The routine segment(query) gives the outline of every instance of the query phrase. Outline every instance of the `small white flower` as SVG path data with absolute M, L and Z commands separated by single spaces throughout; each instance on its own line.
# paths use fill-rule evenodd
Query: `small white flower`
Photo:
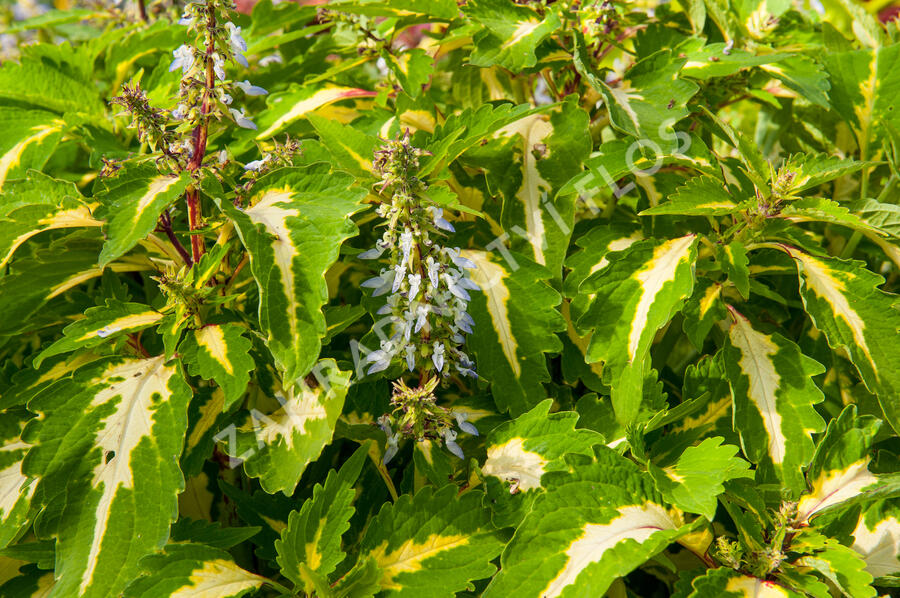
M 239 111 L 230 107 L 229 110 L 236 122 L 239 126 L 245 128 L 255 130 L 257 129 L 256 125 L 248 118 L 244 114 L 243 108 Z
M 413 371 L 415 368 L 415 346 L 411 344 L 407 344 L 405 348 L 407 366 L 409 371 Z
M 237 27 L 232 22 L 227 22 L 224 26 L 229 33 L 229 43 L 234 53 L 247 52 L 247 45 L 241 34 L 241 27 Z
M 249 63 L 244 55 L 240 53 L 234 53 L 233 56 L 236 62 L 245 68 L 249 68 Z
M 470 297 L 466 290 L 462 286 L 458 285 L 459 279 L 455 278 L 446 272 L 443 276 L 449 291 L 455 296 L 465 301 L 469 301 Z
M 224 69 L 224 65 L 225 63 L 224 58 L 217 53 L 212 54 L 214 72 L 218 78 L 223 81 L 225 80 L 226 76 Z
M 392 460 L 399 450 L 398 443 L 399 438 L 399 434 L 395 434 L 388 437 L 387 445 L 383 459 L 383 465 L 385 465 Z
M 408 263 L 409 261 L 412 246 L 413 236 L 412 231 L 405 229 L 400 236 L 400 242 L 401 250 L 403 255 L 402 259 L 402 263 Z
M 222 148 L 218 154 L 218 155 L 217 161 L 219 165 L 221 165 L 228 161 L 228 154 L 226 150 Z
M 443 344 L 439 341 L 435 341 L 433 345 L 434 350 L 432 356 L 432 361 L 437 371 L 440 372 L 443 370 L 444 364 L 444 354 L 445 348 Z
M 178 21 L 178 25 L 187 26 L 189 27 L 193 25 L 194 19 L 192 16 L 187 13 L 183 13 L 182 18 Z
M 186 114 L 186 106 L 183 104 L 179 104 L 175 109 L 171 111 L 171 117 L 176 120 L 181 120 L 185 118 Z
M 398 264 L 394 266 L 394 270 L 395 274 L 394 278 L 391 293 L 397 293 L 401 286 L 405 276 L 406 268 L 405 264 Z
M 417 274 L 410 274 L 408 277 L 409 284 L 408 299 L 409 301 L 413 301 L 419 293 L 421 282 L 421 275 Z
M 368 375 L 387 369 L 390 364 L 392 356 L 386 350 L 381 349 L 370 352 L 366 357 L 366 361 L 373 364 L 367 371 Z
M 376 244 L 376 247 L 363 252 L 357 255 L 358 259 L 366 260 L 379 258 L 384 253 L 384 249 L 380 247 Z
M 463 330 L 465 332 L 469 334 L 473 333 L 473 328 L 475 323 L 471 316 L 467 312 L 463 311 L 458 313 L 455 321 L 456 326 Z
M 266 95 L 268 92 L 264 88 L 257 86 L 251 84 L 247 79 L 242 82 L 235 82 L 234 85 L 243 91 L 246 95 L 251 96 L 255 96 Z
M 453 430 L 449 428 L 443 431 L 443 434 L 445 445 L 450 452 L 461 459 L 465 458 L 463 451 L 455 441 L 457 437 L 457 433 Z
M 476 268 L 476 264 L 467 258 L 460 256 L 460 249 L 458 248 L 444 248 L 443 251 L 457 267 L 471 269 Z
M 416 308 L 416 312 L 417 318 L 414 331 L 417 333 L 421 330 L 421 328 L 427 324 L 427 317 L 430 310 L 428 305 L 419 304 Z
M 443 209 L 435 206 L 429 206 L 435 226 L 440 229 L 451 232 L 455 232 L 455 229 L 450 222 L 443 218 Z
M 244 170 L 249 171 L 259 171 L 265 164 L 267 160 L 265 158 L 261 159 L 255 160 L 244 165 Z
M 467 421 L 468 415 L 466 412 L 454 411 L 453 414 L 457 422 L 457 426 L 463 431 L 474 436 L 479 436 L 479 433 L 476 427 L 471 423 Z
M 183 74 L 187 74 L 194 64 L 194 57 L 193 48 L 184 44 L 172 52 L 175 58 L 171 64 L 169 70 L 170 72 L 182 67 Z
M 231 105 L 233 101 L 233 99 L 231 95 L 226 93 L 223 93 L 221 97 L 221 101 L 227 106 Z
M 390 437 L 393 433 L 390 423 L 390 416 L 386 414 L 382 414 L 377 420 L 379 426 L 386 436 Z
M 435 261 L 431 255 L 426 260 L 427 273 L 432 289 L 437 289 L 439 282 L 440 264 Z

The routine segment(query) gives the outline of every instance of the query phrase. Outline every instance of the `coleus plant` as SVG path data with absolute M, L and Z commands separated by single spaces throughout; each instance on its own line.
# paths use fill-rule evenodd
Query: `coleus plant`
M 241 14 L 229 0 L 4 5 L 0 81 L 0 442 L 0 597 L 398 597 L 874 597 L 900 585 L 900 263 L 900 32 L 875 16 L 884 2 L 640 2 L 469 0 L 340 0 L 315 7 L 262 0 Z

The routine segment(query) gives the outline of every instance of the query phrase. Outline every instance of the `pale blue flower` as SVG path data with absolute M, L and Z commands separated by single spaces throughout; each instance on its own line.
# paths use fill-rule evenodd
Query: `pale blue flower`
M 246 95 L 251 96 L 255 96 L 266 95 L 268 92 L 264 88 L 257 86 L 251 84 L 247 79 L 242 82 L 235 82 L 234 85 L 242 90 Z
M 183 44 L 180 47 L 173 51 L 174 59 L 169 68 L 169 73 L 181 67 L 183 74 L 188 74 L 194 63 L 194 55 L 193 48 Z
M 243 108 L 239 111 L 230 107 L 229 110 L 236 122 L 240 127 L 255 130 L 257 129 L 256 125 L 248 118 L 245 116 Z
M 478 429 L 471 423 L 467 421 L 468 417 L 468 413 L 460 411 L 454 411 L 453 414 L 457 422 L 457 426 L 463 431 L 474 436 L 479 436 Z

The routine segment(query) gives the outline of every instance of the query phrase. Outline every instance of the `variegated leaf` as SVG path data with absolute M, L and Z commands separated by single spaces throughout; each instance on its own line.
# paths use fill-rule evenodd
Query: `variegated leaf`
M 258 123 L 260 131 L 256 136 L 256 140 L 264 140 L 281 132 L 292 123 L 319 108 L 344 99 L 376 96 L 375 92 L 355 88 L 330 86 L 309 86 L 281 93 L 274 94 L 268 98 L 269 110 L 265 112 L 262 120 Z
M 458 496 L 455 485 L 448 485 L 436 491 L 429 486 L 414 495 L 403 494 L 394 504 L 386 504 L 369 526 L 360 545 L 360 564 L 373 559 L 380 572 L 379 585 L 383 596 L 414 596 L 418 598 L 452 598 L 469 586 L 470 582 L 490 577 L 497 569 L 491 562 L 499 555 L 504 544 L 499 533 L 491 527 L 489 511 L 482 505 L 483 495 L 480 491 L 470 490 Z
M 111 358 L 82 367 L 72 378 L 61 380 L 30 401 L 29 408 L 43 415 L 25 428 L 23 440 L 35 445 L 27 455 L 22 471 L 40 478 L 36 496 L 44 507 L 38 532 L 57 536 L 57 582 L 50 596 L 106 597 L 119 594 L 136 575 L 140 558 L 160 548 L 165 542 L 177 508 L 176 497 L 184 482 L 176 461 L 181 452 L 187 420 L 187 406 L 191 393 L 176 364 L 167 364 L 162 356 L 144 359 Z
M 714 519 L 717 506 L 717 497 L 725 491 L 723 483 L 728 480 L 746 477 L 753 479 L 754 473 L 749 470 L 749 463 L 734 455 L 739 451 L 736 446 L 722 444 L 723 439 L 719 437 L 706 439 L 698 445 L 686 449 L 672 466 L 661 468 L 651 464 L 648 470 L 655 482 L 658 490 L 666 500 L 684 511 L 704 515 L 710 522 Z
M 282 531 L 280 539 L 274 543 L 283 575 L 308 594 L 314 593 L 315 586 L 307 572 L 327 580 L 346 555 L 342 547 L 342 536 L 350 527 L 350 519 L 355 511 L 352 505 L 356 498 L 354 486 L 371 447 L 366 442 L 342 466 L 339 472 L 330 471 L 323 486 L 318 484 L 314 487 L 312 495 L 300 509 L 290 514 L 287 527 Z
M 806 522 L 825 510 L 840 505 L 848 505 L 867 496 L 875 497 L 883 485 L 896 492 L 897 486 L 896 476 L 883 478 L 869 472 L 870 448 L 881 425 L 881 421 L 871 416 L 857 416 L 856 405 L 848 405 L 837 418 L 830 420 L 825 433 L 819 441 L 814 458 L 807 472 L 809 490 L 798 500 L 797 509 L 799 521 Z
M 900 73 L 893 67 L 900 59 L 900 45 L 894 44 L 882 47 L 825 54 L 823 58 L 832 82 L 829 98 L 835 110 L 849 122 L 856 136 L 863 161 L 870 157 L 870 148 L 883 133 L 885 124 L 900 129 L 900 112 L 897 108 L 897 99 L 900 94 Z
M 165 596 L 169 598 L 238 598 L 249 594 L 262 587 L 268 580 L 243 569 L 236 564 L 230 554 L 224 550 L 200 544 L 185 543 L 181 544 L 169 544 L 162 553 L 148 556 L 140 562 L 145 574 L 131 582 L 122 598 L 155 598 Z
M 684 215 L 711 216 L 732 214 L 741 210 L 742 199 L 738 199 L 733 196 L 732 191 L 716 178 L 704 175 L 690 179 L 687 183 L 677 188 L 674 194 L 669 197 L 669 201 L 641 212 L 640 216 L 673 215 Z
M 115 177 L 106 181 L 104 191 L 98 194 L 98 198 L 104 205 L 107 224 L 104 231 L 107 239 L 99 258 L 100 265 L 104 266 L 127 252 L 154 230 L 160 216 L 165 209 L 183 195 L 190 181 L 188 174 L 183 172 L 180 176 L 159 174 L 156 168 L 143 164 L 133 167 L 126 167 Z
M 795 343 L 777 333 L 766 334 L 755 329 L 747 318 L 729 306 L 732 322 L 723 357 L 733 395 L 735 427 L 740 435 L 745 454 L 755 464 L 771 464 L 786 488 L 795 494 L 804 488 L 805 482 L 801 471 L 812 459 L 814 448 L 811 434 L 824 431 L 824 422 L 813 406 L 823 400 L 822 392 L 813 381 L 813 377 L 826 371 L 819 363 L 803 354 Z
M 546 397 L 542 383 L 550 380 L 544 353 L 561 351 L 561 344 L 555 333 L 565 328 L 565 323 L 555 307 L 560 301 L 559 294 L 544 282 L 549 276 L 546 269 L 517 254 L 508 253 L 511 259 L 507 261 L 498 254 L 473 250 L 462 252 L 463 256 L 473 261 L 477 267 L 471 271 L 472 280 L 482 289 L 480 293 L 473 293 L 469 308 L 476 325 L 469 339 L 469 345 L 475 355 L 479 373 L 492 383 L 492 392 L 498 408 L 514 416 L 524 413 Z
M 496 64 L 515 72 L 535 65 L 537 59 L 535 52 L 537 46 L 560 26 L 559 16 L 552 10 L 545 11 L 543 18 L 529 7 L 502 0 L 478 0 L 467 3 L 465 8 L 467 15 L 483 27 L 474 37 L 475 48 L 469 59 L 473 65 L 484 67 Z
M 720 283 L 704 278 L 700 278 L 697 283 L 691 296 L 687 301 L 682 311 L 684 316 L 683 329 L 688 338 L 698 350 L 702 351 L 705 340 L 715 324 L 727 317 L 726 305 L 722 298 L 723 287 Z
M 0 144 L 0 192 L 7 180 L 22 178 L 28 169 L 41 169 L 56 147 L 65 127 L 65 122 L 57 118 L 53 113 L 35 110 L 25 110 L 6 107 L 3 112 L 0 128 L 4 131 L 4 137 Z
M 876 288 L 883 282 L 882 277 L 865 269 L 859 262 L 845 261 L 834 258 L 816 257 L 793 247 L 783 246 L 784 250 L 796 261 L 800 275 L 800 292 L 805 308 L 817 328 L 823 332 L 832 348 L 845 350 L 870 391 L 877 395 L 885 416 L 895 430 L 900 430 L 900 402 L 896 401 L 900 393 L 900 351 L 896 350 L 900 319 L 900 312 L 894 307 L 898 298 Z
M 692 293 L 694 278 L 694 262 L 696 258 L 696 236 L 689 235 L 665 241 L 651 240 L 637 242 L 624 251 L 613 256 L 610 264 L 589 277 L 581 284 L 580 291 L 593 295 L 590 306 L 578 321 L 577 326 L 582 332 L 593 331 L 586 359 L 587 363 L 604 361 L 604 381 L 613 386 L 613 398 L 618 418 L 625 423 L 637 415 L 641 394 L 617 397 L 616 388 L 626 368 L 641 377 L 649 350 L 658 330 L 664 326 Z
M 289 496 L 294 490 L 308 464 L 317 458 L 325 446 L 331 442 L 336 422 L 341 413 L 349 384 L 350 373 L 339 370 L 333 360 L 322 360 L 315 369 L 315 377 L 309 382 L 302 379 L 295 384 L 286 388 L 284 395 L 275 395 L 271 409 L 264 414 L 262 405 L 253 409 L 233 437 L 219 436 L 225 451 L 232 457 L 243 461 L 245 472 L 252 477 L 258 477 L 262 488 L 268 493 L 283 492 Z
M 348 175 L 329 172 L 325 165 L 300 168 L 284 168 L 265 176 L 255 185 L 247 209 L 239 210 L 226 201 L 221 204 L 223 210 L 234 222 L 243 243 L 250 255 L 251 268 L 259 288 L 259 323 L 268 338 L 268 346 L 288 385 L 308 372 L 318 357 L 322 339 L 326 333 L 326 323 L 321 308 L 327 302 L 328 290 L 324 274 L 337 258 L 341 243 L 358 232 L 349 216 L 363 208 L 359 203 L 366 191 L 352 188 L 353 179 Z
M 53 229 L 99 226 L 103 223 L 93 217 L 91 208 L 72 183 L 56 179 L 32 170 L 28 174 L 28 178 L 7 183 L 0 197 L 0 268 L 7 264 L 18 247 L 30 238 L 42 232 Z
M 106 339 L 133 332 L 155 325 L 163 318 L 163 314 L 144 304 L 107 299 L 106 305 L 90 308 L 85 311 L 84 318 L 66 327 L 63 331 L 64 338 L 60 339 L 41 352 L 34 360 L 33 367 L 38 368 L 45 359 L 81 348 L 93 347 L 102 344 Z
M 692 591 L 686 598 L 718 598 L 724 596 L 739 598 L 803 598 L 804 594 L 797 593 L 778 582 L 765 580 L 749 576 L 728 567 L 710 568 L 702 575 L 694 579 L 692 583 Z
M 37 484 L 22 472 L 22 462 L 31 445 L 22 441 L 20 434 L 25 422 L 18 419 L 13 411 L 3 411 L 3 418 L 0 422 L 0 548 L 4 547 L 17 538 L 22 528 L 28 521 L 31 500 Z
M 581 163 L 590 154 L 591 142 L 588 132 L 588 115 L 573 103 L 568 102 L 549 113 L 532 114 L 505 126 L 493 135 L 501 141 L 503 148 L 491 169 L 497 180 L 496 184 L 503 197 L 503 209 L 499 220 L 504 231 L 511 231 L 509 242 L 513 250 L 527 255 L 529 259 L 549 268 L 554 277 L 558 277 L 572 229 L 573 202 L 571 197 L 560 197 L 557 192 L 571 177 L 581 171 Z
M 891 501 L 878 501 L 860 514 L 852 534 L 854 539 L 851 548 L 861 556 L 866 566 L 866 571 L 874 577 L 896 576 L 900 571 L 900 512 L 896 500 Z
M 257 367 L 249 352 L 253 343 L 242 334 L 247 329 L 237 324 L 226 324 L 211 324 L 190 332 L 179 346 L 179 350 L 192 375 L 214 380 L 224 390 L 224 402 L 223 409 L 227 410 L 243 396 L 250 378 L 249 372 Z
M 566 469 L 567 465 L 563 458 L 565 454 L 574 453 L 592 455 L 592 445 L 605 443 L 603 436 L 596 432 L 586 429 L 574 429 L 578 416 L 575 412 L 567 411 L 548 415 L 553 401 L 547 399 L 526 413 L 511 421 L 494 428 L 487 439 L 487 457 L 480 471 L 485 478 L 486 490 L 493 514 L 493 522 L 498 528 L 516 526 L 530 509 L 536 497 L 542 492 L 541 479 L 546 472 Z
M 680 512 L 663 506 L 649 476 L 639 471 L 636 465 L 604 446 L 597 446 L 594 457 L 571 455 L 567 458 L 570 471 L 550 472 L 542 480 L 548 490 L 536 500 L 532 510 L 517 528 L 515 535 L 501 556 L 501 568 L 484 593 L 485 598 L 496 598 L 514 595 L 523 598 L 570 598 L 578 596 L 602 596 L 616 578 L 625 575 L 665 548 L 670 543 L 689 531 L 690 526 L 684 526 Z

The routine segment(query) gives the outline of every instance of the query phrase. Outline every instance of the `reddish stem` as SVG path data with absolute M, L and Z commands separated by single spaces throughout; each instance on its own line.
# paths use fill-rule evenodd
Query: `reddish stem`
M 206 152 L 208 133 L 209 114 L 211 106 L 211 93 L 215 85 L 215 75 L 213 57 L 215 49 L 215 37 L 211 34 L 207 43 L 205 58 L 206 79 L 200 111 L 200 122 L 194 131 L 194 145 L 192 157 L 186 168 L 192 174 L 199 170 Z M 188 188 L 186 192 L 189 226 L 192 232 L 202 228 L 202 215 L 199 195 L 199 191 L 192 183 Z M 192 260 L 196 263 L 205 252 L 205 244 L 201 234 L 191 234 Z M 208 30 L 214 30 L 216 25 L 214 9 L 208 8 Z

